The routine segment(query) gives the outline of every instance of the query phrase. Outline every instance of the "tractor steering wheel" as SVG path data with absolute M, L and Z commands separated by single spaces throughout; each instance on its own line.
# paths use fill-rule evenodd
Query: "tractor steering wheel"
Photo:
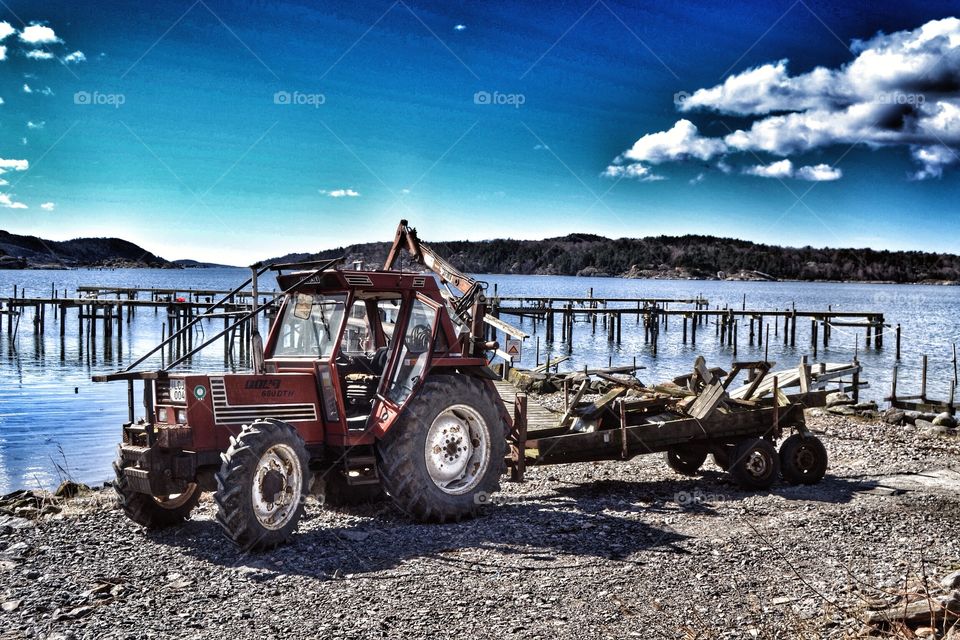
M 419 354 L 428 350 L 430 346 L 431 332 L 429 325 L 423 324 L 417 324 L 409 331 L 405 339 L 405 344 L 408 350 L 412 353 Z

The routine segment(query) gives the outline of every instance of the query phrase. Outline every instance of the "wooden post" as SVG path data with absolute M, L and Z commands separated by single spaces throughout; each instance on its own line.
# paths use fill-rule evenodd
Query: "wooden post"
M 853 388 L 853 397 L 854 403 L 859 403 L 859 394 L 860 380 L 859 369 L 856 369 L 853 374 L 852 382 Z M 860 366 L 858 361 L 855 357 L 854 364 Z
M 792 319 L 791 325 L 790 342 L 790 347 L 795 347 L 796 343 L 796 334 L 797 318 L 796 311 L 794 308 L 791 313 Z
M 899 322 L 896 327 L 895 338 L 896 361 L 901 360 L 901 326 Z M 954 343 L 954 359 L 955 379 L 956 377 L 956 348 Z M 869 346 L 869 325 L 867 331 L 867 346 Z
M 764 350 L 764 361 L 769 363 L 769 338 L 770 326 L 768 322 L 766 329 L 766 340 Z
M 687 329 L 688 319 L 686 315 L 684 315 L 683 317 L 682 344 L 687 344 Z
M 891 388 L 891 393 L 890 400 L 892 405 L 896 403 L 897 389 L 897 383 L 899 364 L 895 364 L 892 371 Z
M 735 360 L 737 357 L 738 346 L 737 342 L 738 322 L 737 320 L 734 320 L 733 329 L 732 343 L 733 349 L 733 356 Z
M 925 353 L 922 357 L 922 366 L 921 389 L 921 401 L 926 403 L 927 397 L 926 393 L 927 391 L 927 381 L 928 361 L 928 357 Z
M 525 466 L 525 448 L 527 436 L 527 397 L 525 393 L 518 393 L 515 400 L 514 411 L 515 446 L 517 455 L 511 473 L 511 479 L 517 482 L 521 482 L 524 480 Z

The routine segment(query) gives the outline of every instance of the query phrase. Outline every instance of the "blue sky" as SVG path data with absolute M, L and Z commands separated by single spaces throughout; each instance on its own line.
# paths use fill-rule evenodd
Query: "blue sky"
M 123 236 L 166 258 L 193 258 L 243 264 L 274 255 L 391 237 L 398 219 L 408 217 L 426 239 L 539 238 L 577 232 L 622 236 L 703 233 L 781 244 L 956 251 L 960 121 L 953 116 L 960 101 L 955 24 L 943 21 L 959 13 L 956 3 L 709 2 L 449 2 L 237 3 L 190 1 L 146 3 L 10 2 L 0 14 L 13 30 L 4 38 L 0 152 L 6 185 L 0 186 L 0 229 L 60 239 L 92 234 Z M 883 128 L 851 120 L 852 110 L 880 100 L 899 114 L 901 125 Z M 912 60 L 902 55 L 903 75 L 873 54 L 916 53 L 919 41 L 932 71 L 910 77 Z

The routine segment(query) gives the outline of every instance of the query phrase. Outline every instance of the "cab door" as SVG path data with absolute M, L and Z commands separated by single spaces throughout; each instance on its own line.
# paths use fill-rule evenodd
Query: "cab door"
M 403 332 L 395 342 L 394 350 L 378 392 L 368 426 L 378 437 L 383 435 L 392 425 L 409 401 L 420 389 L 428 372 L 441 309 L 435 302 L 417 293 L 410 303 L 405 316 Z

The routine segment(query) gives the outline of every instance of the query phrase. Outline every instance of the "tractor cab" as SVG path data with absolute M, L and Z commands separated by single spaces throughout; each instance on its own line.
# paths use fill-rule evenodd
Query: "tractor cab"
M 382 433 L 415 391 L 428 370 L 433 356 L 444 358 L 456 340 L 450 317 L 443 308 L 438 287 L 432 277 L 411 274 L 381 278 L 374 272 L 329 271 L 287 294 L 265 346 L 265 372 L 269 374 L 309 370 L 316 373 L 328 445 L 347 446 L 371 443 L 377 433 Z M 294 273 L 280 277 L 294 279 L 303 274 Z

